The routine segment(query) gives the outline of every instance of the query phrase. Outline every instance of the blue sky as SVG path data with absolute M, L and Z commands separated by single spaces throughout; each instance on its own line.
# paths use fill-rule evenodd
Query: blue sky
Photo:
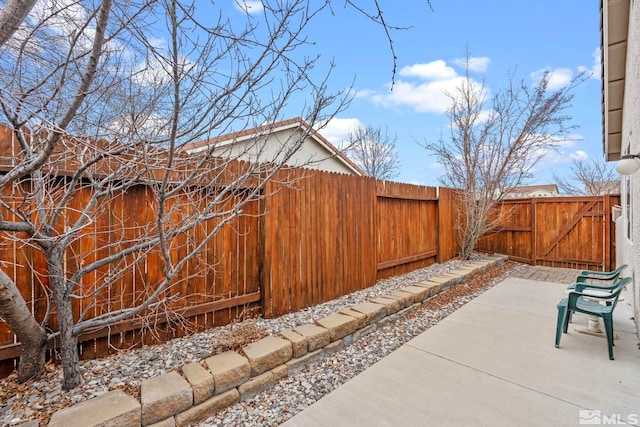
M 398 72 L 394 89 L 390 91 L 392 59 L 385 36 L 381 29 L 351 10 L 334 7 L 334 16 L 327 14 L 314 24 L 310 37 L 325 60 L 334 59 L 335 67 L 329 83 L 334 90 L 353 85 L 355 96 L 348 109 L 337 116 L 321 133 L 337 146 L 356 123 L 385 128 L 392 134 L 397 134 L 397 147 L 401 164 L 401 171 L 397 181 L 436 186 L 443 169 L 417 142 L 427 140 L 437 140 L 448 123 L 444 113 L 448 99 L 442 95 L 444 90 L 454 92 L 459 76 L 465 72 L 458 64 L 468 45 L 472 56 L 477 58 L 478 70 L 471 75 L 476 81 L 484 78 L 490 90 L 498 90 L 504 86 L 508 72 L 514 72 L 517 79 L 533 84 L 537 75 L 545 69 L 553 73 L 552 84 L 563 84 L 583 70 L 594 71 L 594 76 L 576 88 L 570 114 L 573 118 L 571 123 L 578 126 L 574 136 L 582 140 L 564 144 L 557 153 L 549 153 L 538 166 L 533 183 L 550 183 L 552 171 L 564 175 L 575 158 L 598 158 L 602 156 L 599 50 L 599 0 L 539 0 L 534 2 L 515 0 L 432 0 L 433 12 L 423 0 L 381 1 L 388 23 L 412 28 L 392 33 L 398 60 Z

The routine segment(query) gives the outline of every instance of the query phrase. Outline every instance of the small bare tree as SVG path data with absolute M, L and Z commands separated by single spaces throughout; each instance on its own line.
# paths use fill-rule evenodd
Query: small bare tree
M 9 2 L 0 13 L 0 109 L 8 137 L 0 152 L 0 242 L 14 242 L 33 251 L 46 263 L 46 271 L 38 274 L 37 283 L 46 299 L 46 312 L 37 320 L 11 271 L 13 266 L 0 262 L 0 318 L 7 323 L 21 344 L 19 381 L 39 376 L 44 369 L 46 343 L 58 340 L 66 390 L 81 382 L 77 338 L 81 333 L 132 317 L 169 311 L 173 300 L 187 297 L 179 290 L 190 279 L 184 268 L 210 241 L 250 203 L 264 196 L 263 187 L 301 146 L 307 135 L 297 133 L 273 155 L 261 146 L 247 146 L 246 153 L 259 154 L 255 163 L 241 163 L 242 153 L 224 154 L 215 143 L 193 155 L 185 154 L 184 147 L 189 143 L 283 119 L 285 108 L 294 109 L 311 125 L 326 121 L 345 107 L 345 92 L 330 93 L 325 72 L 319 71 L 319 58 L 300 51 L 307 43 L 305 31 L 316 15 L 331 4 L 327 1 L 315 6 L 304 0 L 258 2 L 252 9 L 243 1 L 235 15 L 228 15 L 214 3 L 162 0 L 87 1 L 49 0 L 38 2 Z M 157 265 L 143 293 L 134 297 L 133 304 L 98 304 L 119 293 L 116 285 L 125 274 L 133 275 L 150 255 Z M 145 193 L 147 221 L 127 221 L 134 208 L 123 209 L 123 218 L 112 213 L 114 204 L 121 203 L 123 195 L 136 191 Z M 97 244 L 85 250 L 82 241 L 90 227 Z M 23 3 L 19 17 L 6 18 L 12 4 Z M 388 30 L 379 12 L 370 14 L 358 9 Z M 99 225 L 105 218 L 117 227 L 107 230 Z M 198 240 L 184 238 L 185 234 L 197 228 Z M 33 5 L 29 19 L 21 20 Z M 256 137 L 256 145 L 266 138 Z
M 485 84 L 476 82 L 470 77 L 467 66 L 466 77 L 454 93 L 449 95 L 452 103 L 447 112 L 450 122 L 449 135 L 436 142 L 425 142 L 424 147 L 435 156 L 445 169 L 441 182 L 446 186 L 461 190 L 463 211 L 459 219 L 462 257 L 467 258 L 471 255 L 480 237 L 492 229 L 499 223 L 499 219 L 489 220 L 492 209 L 503 197 L 506 190 L 519 185 L 529 176 L 534 166 L 545 153 L 553 149 L 570 128 L 565 125 L 570 118 L 564 114 L 572 99 L 571 91 L 582 79 L 581 75 L 560 90 L 548 91 L 549 76 L 545 75 L 535 87 L 530 87 L 524 82 L 516 83 L 511 75 L 507 87 L 488 98 Z
M 397 139 L 397 135 L 390 135 L 385 127 L 384 132 L 380 127 L 376 128 L 372 126 L 363 127 L 359 125 L 354 131 L 349 134 L 346 153 L 354 162 L 370 176 L 382 180 L 390 180 L 398 176 L 400 164 L 395 145 Z
M 620 192 L 620 182 L 619 177 L 612 167 L 600 159 L 580 159 L 574 161 L 570 168 L 570 173 L 565 177 L 557 175 L 554 171 L 553 178 L 562 193 L 570 195 L 586 195 L 590 196 L 595 195 L 614 194 Z

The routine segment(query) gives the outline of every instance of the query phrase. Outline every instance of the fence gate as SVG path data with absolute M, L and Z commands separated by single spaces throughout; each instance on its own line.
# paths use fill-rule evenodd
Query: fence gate
M 505 200 L 495 209 L 501 224 L 498 230 L 483 237 L 478 244 L 479 250 L 503 253 L 518 261 L 538 265 L 582 269 L 609 270 L 615 268 L 615 225 L 611 217 L 612 207 L 620 202 L 619 195 L 600 196 L 565 197 Z

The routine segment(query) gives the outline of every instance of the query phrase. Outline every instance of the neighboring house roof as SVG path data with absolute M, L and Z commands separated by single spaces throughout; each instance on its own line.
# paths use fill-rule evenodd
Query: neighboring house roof
M 528 194 L 533 192 L 542 190 L 558 194 L 558 188 L 556 184 L 537 184 L 539 185 L 519 186 L 510 188 L 505 191 L 505 194 Z
M 299 128 L 305 133 L 317 144 L 324 148 L 332 157 L 342 164 L 347 169 L 353 173 L 360 176 L 364 176 L 367 174 L 304 120 L 298 117 L 256 127 L 220 136 L 205 140 L 187 144 L 180 151 L 192 152 L 196 152 L 207 148 L 214 144 L 218 147 L 222 147 L 247 141 L 259 136 L 269 135 L 288 130 L 294 130 Z M 319 159 L 316 163 L 321 163 L 323 159 Z
M 619 160 L 622 153 L 622 110 L 623 106 L 627 47 L 627 39 L 629 20 L 630 0 L 601 0 L 601 54 L 602 76 L 602 105 L 603 127 L 603 150 L 607 161 Z

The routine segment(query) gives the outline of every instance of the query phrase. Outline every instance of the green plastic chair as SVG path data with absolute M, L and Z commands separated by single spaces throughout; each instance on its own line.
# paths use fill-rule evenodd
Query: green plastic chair
M 613 323 L 612 315 L 621 292 L 632 279 L 630 278 L 625 278 L 620 280 L 606 290 L 601 287 L 596 287 L 590 284 L 582 283 L 577 283 L 575 289 L 570 291 L 567 298 L 563 298 L 557 306 L 558 312 L 555 347 L 559 348 L 562 332 L 567 333 L 570 316 L 574 312 L 578 312 L 602 318 L 604 323 L 610 360 L 614 360 L 613 351 L 614 342 Z M 594 299 L 606 301 L 607 306 L 584 298 Z
M 576 288 L 576 283 L 587 283 L 586 280 L 593 279 L 602 281 L 607 282 L 616 282 L 618 279 L 622 271 L 629 266 L 625 264 L 609 272 L 604 272 L 589 270 L 585 270 L 581 271 L 577 277 L 575 282 L 568 285 L 568 290 L 572 290 Z M 599 284 L 591 283 L 590 286 L 597 288 L 610 288 L 616 284 L 608 286 L 605 284 Z

